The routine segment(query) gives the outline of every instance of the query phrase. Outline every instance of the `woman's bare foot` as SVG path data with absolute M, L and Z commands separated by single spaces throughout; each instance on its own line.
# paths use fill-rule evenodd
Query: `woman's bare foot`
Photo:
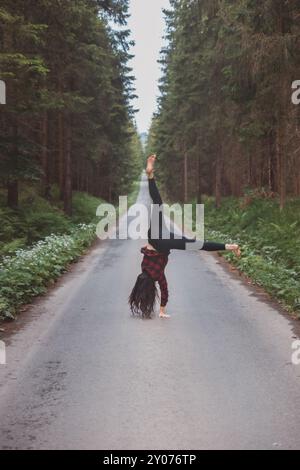
M 237 257 L 240 257 L 241 256 L 241 252 L 240 248 L 238 244 L 227 244 L 226 246 L 226 250 L 234 252 Z
M 148 157 L 147 162 L 146 173 L 149 178 L 152 178 L 154 175 L 154 166 L 156 158 L 156 155 L 152 155 Z

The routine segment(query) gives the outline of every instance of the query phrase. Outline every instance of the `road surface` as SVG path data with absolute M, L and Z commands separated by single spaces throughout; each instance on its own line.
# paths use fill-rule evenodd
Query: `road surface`
M 167 272 L 170 290 L 169 312 L 173 319 L 163 320 L 156 316 L 151 320 L 134 319 L 130 316 L 127 299 L 140 267 L 142 241 L 102 241 L 69 272 L 47 296 L 38 300 L 28 312 L 24 313 L 2 338 L 7 343 L 7 366 L 0 366 L 0 449 L 269 449 L 300 449 L 300 366 L 291 364 L 292 344 L 297 335 L 297 325 L 255 294 L 245 283 L 222 267 L 217 257 L 208 253 L 178 252 L 171 254 Z M 143 180 L 138 201 L 148 200 L 147 183 Z

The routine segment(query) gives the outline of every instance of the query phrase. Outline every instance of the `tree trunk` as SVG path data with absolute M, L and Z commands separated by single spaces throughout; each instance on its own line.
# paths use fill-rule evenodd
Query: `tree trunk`
M 8 182 L 7 187 L 7 206 L 14 209 L 18 208 L 19 200 L 19 186 L 17 177 L 11 177 Z M 16 118 L 16 122 L 12 128 L 11 133 L 13 137 L 12 152 L 12 158 L 15 164 L 15 167 L 17 167 L 18 161 L 18 145 L 17 141 L 18 137 L 18 127 L 17 116 Z
M 45 198 L 49 199 L 50 197 L 50 185 L 49 164 L 48 141 L 48 114 L 46 111 L 43 116 L 42 125 L 42 157 L 43 179 L 43 193 Z
M 59 173 L 58 177 L 60 192 L 60 199 L 64 201 L 64 181 L 65 177 L 64 172 L 65 168 L 64 167 L 64 162 L 65 158 L 64 151 L 64 118 L 63 114 L 60 110 L 59 112 L 58 119 L 58 173 Z
M 10 181 L 7 186 L 7 205 L 11 208 L 15 209 L 18 208 L 18 198 L 19 200 L 18 193 L 18 181 L 16 180 L 12 180 L 14 181 Z
M 64 194 L 64 210 L 67 215 L 72 216 L 72 154 L 71 156 L 72 148 L 72 138 L 71 121 L 71 117 L 69 112 L 65 120 L 65 137 L 66 141 L 65 158 L 65 171 Z
M 217 150 L 217 154 L 215 170 L 215 204 L 217 208 L 221 208 L 222 192 L 222 168 L 223 164 L 222 157 L 222 145 L 221 143 L 219 147 Z
M 199 152 L 197 160 L 197 199 L 197 203 L 200 204 L 202 203 L 202 171 L 203 171 L 201 163 L 200 151 L 198 150 Z
M 281 77 L 279 85 L 280 107 L 278 114 L 277 143 L 277 148 L 279 171 L 279 183 L 280 205 L 280 210 L 284 209 L 286 201 L 286 177 L 287 169 L 285 139 L 285 128 L 287 116 L 287 106 L 288 98 L 287 94 L 289 89 L 289 77 L 284 74 Z M 284 16 L 283 14 L 284 2 L 277 2 L 278 10 L 277 14 L 278 18 L 278 31 L 282 36 L 284 33 Z M 283 58 L 284 62 L 284 65 L 287 66 L 286 61 L 286 57 L 285 54 Z
M 274 192 L 278 191 L 277 190 L 276 181 L 276 157 L 274 154 L 274 133 L 272 132 L 269 137 L 268 140 L 268 185 L 270 190 Z
M 185 149 L 184 154 L 184 203 L 187 203 L 188 201 L 188 161 L 187 152 Z
M 295 170 L 293 180 L 294 185 L 293 190 L 293 192 L 294 196 L 299 197 L 300 195 L 300 174 L 299 157 L 297 154 L 294 159 L 293 167 Z
M 284 126 L 282 122 L 278 129 L 277 144 L 277 150 L 279 170 L 279 184 L 280 206 L 280 210 L 284 209 L 286 201 L 286 159 L 284 141 Z

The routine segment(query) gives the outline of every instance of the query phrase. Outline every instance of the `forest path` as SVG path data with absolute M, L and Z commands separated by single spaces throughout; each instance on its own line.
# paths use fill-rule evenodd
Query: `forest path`
M 126 300 L 140 268 L 142 241 L 108 241 L 99 244 L 61 280 L 58 287 L 36 302 L 27 314 L 21 315 L 14 328 L 16 332 L 7 338 L 7 365 L 0 368 L 0 449 L 249 449 L 300 448 L 300 367 L 291 364 L 292 344 L 295 337 L 295 325 L 271 306 L 261 300 L 242 282 L 224 270 L 216 258 L 207 253 L 179 252 L 171 254 L 167 272 L 170 290 L 169 312 L 173 315 L 170 320 L 161 320 L 156 316 L 151 320 L 134 319 L 130 315 Z M 148 201 L 147 182 L 142 180 L 139 201 Z

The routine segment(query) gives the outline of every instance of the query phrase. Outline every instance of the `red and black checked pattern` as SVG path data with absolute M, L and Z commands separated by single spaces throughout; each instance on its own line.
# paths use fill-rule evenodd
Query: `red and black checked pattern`
M 144 256 L 141 266 L 143 271 L 146 271 L 150 275 L 153 280 L 158 282 L 160 287 L 161 295 L 161 306 L 166 306 L 168 299 L 168 286 L 164 271 L 166 266 L 168 262 L 168 254 L 160 253 L 156 251 L 147 249 L 146 247 L 141 248 L 141 252 Z

